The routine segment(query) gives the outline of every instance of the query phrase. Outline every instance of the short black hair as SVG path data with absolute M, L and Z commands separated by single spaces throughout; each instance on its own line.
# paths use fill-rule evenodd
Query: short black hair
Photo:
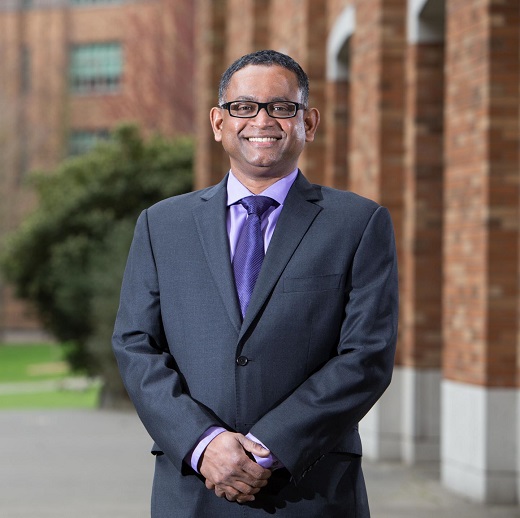
M 232 76 L 238 71 L 250 65 L 273 66 L 280 66 L 292 72 L 296 75 L 298 83 L 298 87 L 301 93 L 301 100 L 303 105 L 307 107 L 309 95 L 309 83 L 308 76 L 297 62 L 289 56 L 273 50 L 261 50 L 243 56 L 230 65 L 221 78 L 219 88 L 219 106 L 225 102 L 225 95 Z

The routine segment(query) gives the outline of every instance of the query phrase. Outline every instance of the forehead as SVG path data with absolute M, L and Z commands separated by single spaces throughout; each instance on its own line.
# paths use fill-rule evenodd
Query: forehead
M 296 74 L 289 70 L 277 65 L 270 66 L 258 65 L 248 65 L 234 74 L 231 78 L 227 91 L 226 96 L 228 100 L 244 98 L 250 98 L 253 100 L 266 101 L 279 98 L 296 101 L 300 100 L 300 94 Z

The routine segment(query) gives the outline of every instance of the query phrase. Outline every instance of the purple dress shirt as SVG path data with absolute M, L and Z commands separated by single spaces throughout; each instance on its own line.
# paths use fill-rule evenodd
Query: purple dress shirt
M 230 171 L 227 184 L 227 230 L 230 246 L 230 259 L 233 260 L 234 255 L 239 236 L 247 216 L 247 210 L 237 201 L 252 194 Z M 297 169 L 290 174 L 279 180 L 259 194 L 270 197 L 278 202 L 278 206 L 269 208 L 263 215 L 261 221 L 261 227 L 264 239 L 264 249 L 267 250 L 286 197 L 298 173 Z M 202 435 L 192 452 L 187 456 L 193 469 L 198 472 L 198 464 L 201 456 L 208 444 L 218 435 L 227 430 L 221 427 L 212 426 Z M 254 455 L 256 461 L 264 468 L 275 469 L 283 467 L 282 463 L 271 453 L 269 456 L 264 458 Z M 267 448 L 262 442 L 251 434 L 247 434 L 247 438 Z

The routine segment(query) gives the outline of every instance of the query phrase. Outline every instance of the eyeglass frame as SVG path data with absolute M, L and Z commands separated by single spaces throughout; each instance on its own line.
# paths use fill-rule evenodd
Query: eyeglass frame
M 247 119 L 256 117 L 259 113 L 261 109 L 265 109 L 266 113 L 272 118 L 279 119 L 287 119 L 294 118 L 298 112 L 298 110 L 306 110 L 307 108 L 304 104 L 291 101 L 283 101 L 281 100 L 277 101 L 265 102 L 265 103 L 247 100 L 236 100 L 234 101 L 230 101 L 218 106 L 220 109 L 226 109 L 231 117 L 238 118 Z M 268 106 L 277 103 L 287 103 L 295 106 L 296 109 L 294 114 L 290 116 L 286 117 L 276 117 L 270 114 L 268 110 Z M 230 108 L 233 103 L 250 103 L 258 105 L 258 109 L 254 115 L 244 116 L 233 115 Z

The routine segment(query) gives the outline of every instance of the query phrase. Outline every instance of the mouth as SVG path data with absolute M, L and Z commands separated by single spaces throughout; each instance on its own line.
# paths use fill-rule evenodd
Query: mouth
M 272 137 L 250 137 L 246 139 L 250 142 L 275 142 L 279 140 L 278 138 Z

